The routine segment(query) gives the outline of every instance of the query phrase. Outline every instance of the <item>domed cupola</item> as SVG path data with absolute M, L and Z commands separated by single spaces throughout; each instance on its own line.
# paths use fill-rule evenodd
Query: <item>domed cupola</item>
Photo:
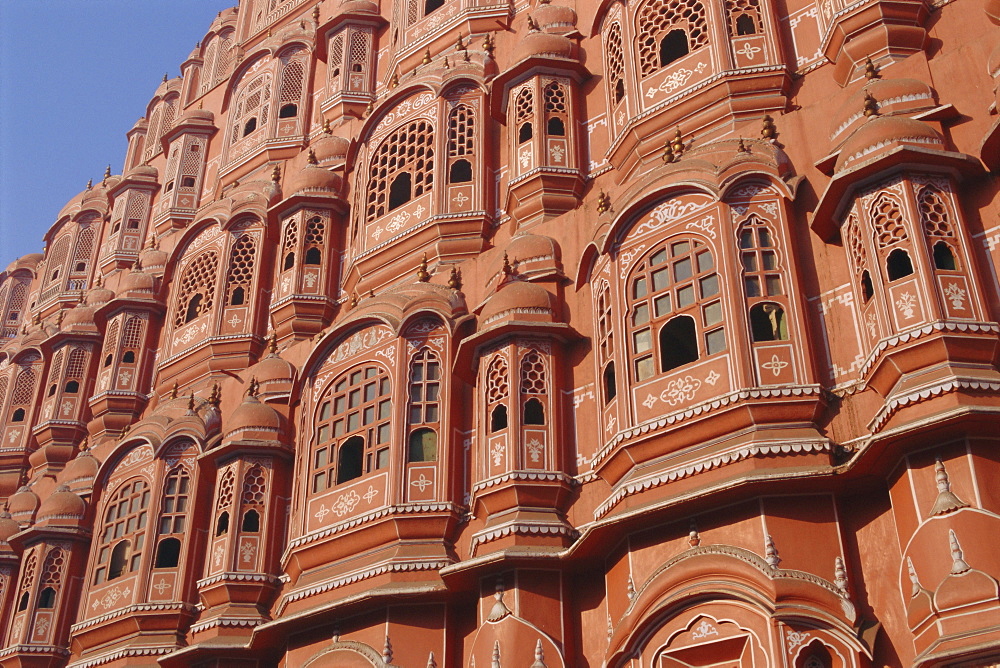
M 840 152 L 834 171 L 839 172 L 859 165 L 895 148 L 904 145 L 914 146 L 918 148 L 944 150 L 944 143 L 942 137 L 926 123 L 904 116 L 873 116 L 850 135 Z
M 8 499 L 8 511 L 14 520 L 22 525 L 27 525 L 34 522 L 35 514 L 40 504 L 39 497 L 32 491 L 28 485 L 19 488 L 17 492 Z
M 72 492 L 66 484 L 61 484 L 40 506 L 37 513 L 37 522 L 49 525 L 64 525 L 75 526 L 83 519 L 86 513 L 86 503 L 76 494 Z
M 158 243 L 154 237 L 150 243 L 141 252 L 139 258 L 139 262 L 143 271 L 156 276 L 162 276 L 169 258 L 169 254 L 161 250 Z
M 118 298 L 137 300 L 149 300 L 155 298 L 156 280 L 154 276 L 143 271 L 140 260 L 135 267 L 121 282 L 118 293 Z
M 531 280 L 552 276 L 563 277 L 563 267 L 561 263 L 561 251 L 557 242 L 550 237 L 542 235 L 526 233 L 521 233 L 514 236 L 505 250 L 505 256 L 513 271 L 516 271 L 520 278 Z M 504 271 L 502 262 L 491 275 L 497 277 Z
M 91 489 L 99 471 L 100 461 L 93 455 L 89 449 L 82 449 L 75 458 L 68 463 L 59 478 L 72 490 L 79 491 Z
M 224 439 L 228 442 L 240 440 L 267 441 L 274 441 L 278 440 L 283 430 L 283 418 L 275 409 L 261 402 L 256 396 L 260 386 L 256 380 L 251 380 L 248 394 L 226 422 L 224 432 Z
M 98 331 L 95 321 L 94 316 L 96 310 L 95 307 L 80 303 L 74 308 L 67 310 L 61 326 L 62 331 L 74 333 L 97 333 Z
M 577 14 L 571 7 L 554 4 L 549 0 L 540 0 L 532 16 L 540 29 L 545 32 L 559 34 L 577 34 Z
M 103 280 L 99 274 L 94 285 L 87 293 L 85 299 L 86 306 L 91 306 L 97 308 L 106 304 L 115 298 L 115 293 L 111 290 L 103 286 Z
M 514 61 L 519 62 L 534 58 L 576 60 L 576 46 L 572 40 L 562 35 L 534 30 L 526 35 L 515 52 Z
M 540 323 L 549 323 L 558 322 L 557 307 L 553 295 L 541 285 L 521 280 L 512 280 L 502 285 L 500 289 L 486 301 L 481 312 L 481 322 L 484 327 L 491 328 L 509 322 Z
M 842 104 L 833 117 L 834 121 L 830 131 L 831 144 L 836 147 L 841 144 L 876 111 L 882 116 L 891 116 L 903 114 L 911 115 L 920 111 L 924 111 L 937 107 L 936 94 L 928 84 L 914 78 L 879 79 L 873 71 L 865 84 Z
M 266 399 L 275 396 L 282 395 L 286 396 L 291 392 L 293 382 L 297 372 L 295 366 L 281 357 L 277 351 L 277 338 L 274 334 L 269 340 L 269 346 L 270 354 L 258 363 L 254 368 L 254 377 L 258 379 L 260 395 Z

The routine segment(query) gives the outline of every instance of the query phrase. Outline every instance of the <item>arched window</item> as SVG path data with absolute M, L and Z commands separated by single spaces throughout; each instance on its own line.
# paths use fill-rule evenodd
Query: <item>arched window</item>
M 53 587 L 45 587 L 40 593 L 38 601 L 38 609 L 51 609 L 55 607 L 56 591 Z
M 886 262 L 886 270 L 889 281 L 897 280 L 913 273 L 913 268 L 911 260 L 908 253 L 904 249 L 896 248 L 889 253 Z
M 18 408 L 13 412 L 11 422 L 20 422 L 24 421 L 25 417 L 25 408 Z
M 37 561 L 37 557 L 36 552 L 31 552 L 30 556 L 28 556 L 21 576 L 20 589 L 21 593 L 18 600 L 17 609 L 18 612 L 25 611 L 28 607 L 30 600 L 30 593 L 34 584 Z
M 550 136 L 565 136 L 565 126 L 563 120 L 560 118 L 550 118 L 547 123 L 547 134 Z
M 98 552 L 95 570 L 94 585 L 115 579 L 138 568 L 141 558 L 147 521 L 147 509 L 150 493 L 146 482 L 141 479 L 132 479 L 123 484 L 110 498 L 104 509 L 104 520 L 97 546 Z
M 770 229 L 755 215 L 751 214 L 739 232 L 739 243 L 743 268 L 745 294 L 747 298 L 782 295 L 783 291 L 781 274 L 779 270 L 778 256 Z
M 128 568 L 128 558 L 131 545 L 130 540 L 122 540 L 115 544 L 111 554 L 107 577 L 108 581 L 114 580 L 126 573 Z
M 731 37 L 751 35 L 761 33 L 761 17 L 760 0 L 725 0 L 725 7 L 729 33 Z
M 408 417 L 410 425 L 433 424 L 438 423 L 440 419 L 440 365 L 437 355 L 427 348 L 423 348 L 420 352 L 415 355 L 411 363 L 410 376 L 409 410 Z
M 435 431 L 429 428 L 423 428 L 412 431 L 409 438 L 409 460 L 411 463 L 420 462 L 432 462 L 437 461 L 437 435 Z
M 508 411 L 505 403 L 509 396 L 510 392 L 508 367 L 506 361 L 501 355 L 496 355 L 487 368 L 486 381 L 486 394 L 491 433 L 506 429 L 508 425 Z
M 305 58 L 307 53 L 303 47 L 295 46 L 280 55 L 280 59 L 282 63 L 281 82 L 279 87 L 277 104 L 279 105 L 278 114 L 279 119 L 295 118 L 299 116 L 299 106 L 302 101 L 305 73 Z
M 501 404 L 494 407 L 491 413 L 490 426 L 491 424 L 490 431 L 493 433 L 500 431 L 508 427 L 508 411 L 506 405 Z
M 545 425 L 545 420 L 544 408 L 540 399 L 534 398 L 530 398 L 524 405 L 524 410 L 523 423 L 527 425 Z
M 558 83 L 553 81 L 546 85 L 543 92 L 544 100 L 544 108 L 546 123 L 546 132 L 548 136 L 557 136 L 561 137 L 566 135 L 566 125 L 568 118 L 568 103 L 566 89 Z
M 260 518 L 265 503 L 266 481 L 265 473 L 261 466 L 255 464 L 248 469 L 244 475 L 241 503 L 242 520 L 240 530 L 245 533 L 258 533 L 260 529 Z
M 181 541 L 174 537 L 169 537 L 161 540 L 158 545 L 155 559 L 154 568 L 172 568 L 178 566 L 181 548 Z
M 305 256 L 305 265 L 321 265 L 321 251 L 317 248 L 314 247 L 307 250 Z
M 451 165 L 449 175 L 449 182 L 453 184 L 458 183 L 472 182 L 472 167 L 470 162 L 465 159 L 460 159 L 455 161 Z
M 63 391 L 68 394 L 75 394 L 79 392 L 79 382 L 75 380 L 70 380 L 72 381 L 67 382 Z
M 609 402 L 615 397 L 617 392 L 614 359 L 614 343 L 615 339 L 612 324 L 610 290 L 608 284 L 601 284 L 598 294 L 596 311 L 597 315 L 598 355 L 600 363 L 604 364 L 602 373 L 604 390 L 604 403 Z
M 39 586 L 42 587 L 37 604 L 37 609 L 54 609 L 57 597 L 63 578 L 63 572 L 67 561 L 65 552 L 59 548 L 52 548 L 47 555 L 41 572 Z
M 245 533 L 257 533 L 260 529 L 260 515 L 258 511 L 254 509 L 250 509 L 245 512 L 243 518 L 241 526 L 241 531 Z
M 279 118 L 292 118 L 297 117 L 298 113 L 298 108 L 296 104 L 290 103 L 288 104 L 284 104 L 279 110 Z
M 870 272 L 867 270 L 862 271 L 861 281 L 863 302 L 866 303 L 871 299 L 874 293 L 874 290 Z
M 372 156 L 370 163 L 370 175 L 367 198 L 366 220 L 370 222 L 413 198 L 419 197 L 432 188 L 434 164 L 434 129 L 429 121 L 421 119 L 397 128 L 382 142 Z
M 325 241 L 326 222 L 322 216 L 312 216 L 306 221 L 304 237 L 305 257 L 305 264 L 314 266 L 321 264 L 322 258 L 322 251 Z
M 174 324 L 179 327 L 202 315 L 210 312 L 213 306 L 218 266 L 218 254 L 214 251 L 208 251 L 197 257 L 185 270 L 180 281 L 175 309 L 176 313 Z
M 463 183 L 472 181 L 472 163 L 470 159 L 475 153 L 475 115 L 474 110 L 469 104 L 458 104 L 449 112 L 448 123 L 448 145 L 449 183 Z
M 604 398 L 606 404 L 616 397 L 617 391 L 617 387 L 614 361 L 610 361 L 606 366 L 602 375 L 603 380 Z
M 533 134 L 532 124 L 529 120 L 520 125 L 518 132 L 518 142 L 523 143 L 528 141 L 532 138 Z
M 295 252 L 288 252 L 285 257 L 283 265 L 283 270 L 288 270 L 294 267 L 295 261 Z
M 957 265 L 954 254 L 950 246 L 945 241 L 939 241 L 933 245 L 933 255 L 935 268 L 942 270 L 948 270 L 953 271 L 957 269 Z
M 312 455 L 312 492 L 318 493 L 343 482 L 357 478 L 366 473 L 388 466 L 391 434 L 391 385 L 388 374 L 381 366 L 370 364 L 354 368 L 334 380 L 320 399 L 316 424 L 316 443 Z
M 514 124 L 517 129 L 518 135 L 518 143 L 521 144 L 531 139 L 533 135 L 533 125 L 534 109 L 533 94 L 530 87 L 526 86 L 518 93 L 515 101 Z
M 536 350 L 530 350 L 521 358 L 520 371 L 520 387 L 521 401 L 523 402 L 522 425 L 545 425 L 545 410 L 544 399 L 549 394 L 548 375 L 545 361 L 540 353 Z
M 268 120 L 271 116 L 272 75 L 270 71 L 264 71 L 245 83 L 241 82 L 239 89 L 235 97 L 232 116 L 232 128 L 229 140 L 229 146 L 234 147 L 229 156 L 230 160 L 241 157 L 265 139 L 262 129 L 268 125 Z
M 750 310 L 750 319 L 752 338 L 754 342 L 788 340 L 788 334 L 784 311 L 778 304 L 764 302 L 755 304 Z
M 424 7 L 424 14 L 425 16 L 438 9 L 444 5 L 444 0 L 425 0 Z
M 657 247 L 636 266 L 630 284 L 631 320 L 632 330 L 630 339 L 634 361 L 635 378 L 641 382 L 660 372 L 665 372 L 698 359 L 700 355 L 713 355 L 726 349 L 720 286 L 711 251 L 699 239 L 678 239 Z M 654 351 L 654 337 L 660 343 Z M 660 356 L 659 365 L 655 361 L 655 356 Z
M 623 51 L 621 27 L 619 23 L 614 22 L 608 31 L 605 43 L 605 52 L 607 76 L 613 104 L 618 104 L 625 96 L 624 78 L 624 55 Z
M 642 77 L 647 77 L 655 73 L 661 68 L 689 52 L 708 44 L 708 33 L 704 6 L 700 0 L 650 0 L 638 10 L 637 35 L 639 55 L 639 69 Z
M 229 533 L 230 516 L 228 511 L 223 511 L 218 517 L 216 524 L 215 536 L 221 536 Z
M 876 199 L 870 209 L 876 243 L 879 249 L 888 247 L 905 240 L 908 238 L 900 205 L 896 200 L 882 192 Z

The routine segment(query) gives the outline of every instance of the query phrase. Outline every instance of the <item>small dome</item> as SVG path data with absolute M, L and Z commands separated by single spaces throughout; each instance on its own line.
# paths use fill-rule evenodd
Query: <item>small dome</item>
M 158 171 L 155 167 L 148 165 L 139 165 L 126 173 L 124 178 L 130 180 L 136 179 L 143 180 L 156 180 L 158 177 Z
M 874 152 L 886 146 L 906 144 L 919 146 L 925 148 L 944 149 L 943 139 L 928 125 L 920 121 L 902 116 L 872 117 L 849 137 L 839 155 L 836 165 L 836 171 L 840 171 L 864 160 Z
M 285 382 L 290 382 L 294 379 L 296 372 L 294 365 L 281 358 L 277 353 L 273 353 L 265 358 L 255 367 L 254 372 L 255 376 L 261 384 L 265 386 L 270 383 Z
M 3 511 L 5 512 L 0 512 L 0 541 L 6 542 L 12 536 L 20 531 L 21 529 L 18 523 L 14 520 L 9 512 Z
M 524 37 L 515 53 L 515 61 L 519 62 L 532 57 L 570 59 L 574 57 L 574 45 L 571 40 L 560 35 L 537 31 L 531 31 Z
M 88 306 L 100 306 L 109 302 L 115 297 L 115 293 L 105 287 L 99 281 L 86 293 L 85 302 Z
M 553 322 L 555 313 L 552 295 L 541 285 L 524 281 L 512 281 L 503 285 L 486 303 L 481 312 L 482 324 L 488 326 L 502 319 L 523 320 Z
M 21 523 L 30 523 L 33 521 L 35 512 L 38 508 L 40 501 L 37 495 L 28 486 L 22 486 L 17 492 L 9 497 L 8 502 L 8 510 L 14 519 Z
M 338 15 L 355 14 L 372 14 L 377 15 L 379 12 L 377 4 L 368 0 L 346 0 L 340 4 L 339 8 Z
M 996 593 L 998 589 L 998 582 L 985 572 L 973 568 L 959 574 L 949 574 L 938 586 L 933 598 L 934 606 L 937 610 L 951 610 L 992 599 L 995 603 Z
M 553 4 L 549 1 L 545 0 L 536 8 L 532 15 L 534 19 L 542 30 L 551 33 L 567 33 L 576 29 L 577 14 L 571 7 Z
M 60 478 L 68 483 L 79 481 L 87 481 L 95 479 L 99 470 L 100 464 L 99 460 L 88 450 L 82 450 L 76 457 L 67 464 Z
M 81 519 L 86 513 L 86 504 L 79 496 L 69 490 L 68 486 L 64 484 L 59 486 L 41 505 L 38 511 L 38 521 L 49 519 L 53 520 L 68 519 Z
M 122 296 L 127 296 L 143 298 L 150 298 L 154 295 L 155 285 L 155 280 L 153 276 L 144 272 L 140 269 L 133 269 L 125 278 L 122 282 L 118 294 Z
M 560 261 L 561 255 L 558 243 L 548 236 L 522 233 L 514 236 L 505 250 L 510 262 L 519 274 L 551 270 L 561 271 Z M 503 269 L 498 268 L 497 273 Z
M 143 271 L 158 274 L 164 269 L 169 258 L 169 254 L 156 247 L 148 246 L 140 252 L 139 259 L 140 266 Z
M 322 192 L 330 194 L 339 193 L 342 181 L 339 175 L 318 165 L 307 164 L 304 168 L 290 175 L 285 184 L 284 190 L 288 194 L 303 192 Z
M 269 406 L 260 402 L 256 397 L 248 395 L 232 415 L 228 421 L 226 437 L 232 436 L 238 432 L 264 432 L 268 434 L 276 434 L 280 432 L 282 423 L 280 414 Z
M 95 307 L 80 304 L 75 307 L 67 311 L 62 323 L 61 328 L 65 331 L 94 330 L 96 327 L 94 317 Z
M 932 108 L 937 105 L 934 91 L 929 85 L 919 80 L 910 78 L 872 79 L 850 97 L 833 116 L 834 124 L 831 130 L 831 143 L 838 144 L 855 128 L 865 120 L 864 112 L 866 95 L 870 95 L 876 101 L 879 111 L 882 115 L 905 113 L 910 113 L 916 110 Z
M 351 143 L 348 139 L 332 134 L 324 134 L 310 145 L 318 161 L 323 162 L 330 160 L 342 160 L 346 159 Z

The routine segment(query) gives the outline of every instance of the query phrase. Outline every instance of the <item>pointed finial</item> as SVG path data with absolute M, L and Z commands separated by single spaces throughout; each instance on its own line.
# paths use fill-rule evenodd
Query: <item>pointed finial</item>
M 871 57 L 867 57 L 865 65 L 865 78 L 868 80 L 873 80 L 879 78 L 879 72 L 877 67 L 872 61 Z
M 92 180 L 93 179 L 88 179 L 87 185 L 86 186 L 86 190 L 91 190 L 93 185 Z
M 103 279 L 101 274 L 98 274 L 96 278 L 95 283 L 96 287 L 102 287 L 102 283 Z
M 450 69 L 450 64 L 449 60 L 447 56 L 445 56 L 443 66 L 445 70 Z
M 198 108 L 199 110 L 203 110 L 203 100 L 199 100 L 199 104 Z
M 307 155 L 307 163 L 311 165 L 318 165 L 318 160 L 316 155 L 314 149 L 310 148 Z
M 501 658 L 499 640 L 495 640 L 494 648 L 492 653 L 491 668 L 502 668 L 501 663 Z
M 776 137 L 776 127 L 773 119 L 769 114 L 765 114 L 762 121 L 761 137 L 765 140 L 770 141 Z
M 195 406 L 195 397 L 193 391 L 192 391 L 189 396 L 187 407 L 189 413 L 194 412 Z
M 449 279 L 447 284 L 452 290 L 460 291 L 462 287 L 462 281 L 461 272 L 456 267 L 452 267 Z
M 544 651 L 541 638 L 539 638 L 536 643 L 534 654 L 535 661 L 529 668 L 547 668 L 547 667 L 544 661 Z
M 907 560 L 907 567 L 909 578 L 911 582 L 911 597 L 918 595 L 922 587 L 919 581 L 911 559 L 908 555 Z
M 278 340 L 276 332 L 272 332 L 272 334 L 268 340 L 268 346 L 269 352 L 273 355 L 277 354 L 278 344 Z
M 350 301 L 350 305 L 352 308 L 357 306 L 359 299 L 356 293 L 353 293 Z
M 433 650 L 429 655 L 426 667 L 424 668 L 438 668 L 434 655 Z
M 332 128 L 331 124 L 329 120 L 324 120 L 322 130 L 324 134 L 332 134 Z
M 611 209 L 611 201 L 609 196 L 602 190 L 598 195 L 596 208 L 599 213 L 605 213 Z
M 848 585 L 848 581 L 845 564 L 843 559 L 840 555 L 835 558 L 835 569 L 834 584 L 840 592 L 845 598 L 849 597 Z
M 374 101 L 370 99 L 364 112 L 364 117 L 370 117 L 374 110 Z
M 511 614 L 503 599 L 504 590 L 502 578 L 498 578 L 495 589 L 495 602 L 487 618 L 491 622 L 496 622 Z
M 953 563 L 950 573 L 956 575 L 961 574 L 971 570 L 969 564 L 965 561 L 963 552 L 956 535 L 955 531 L 950 529 L 949 534 L 950 546 Z
M 164 73 L 162 80 L 162 83 L 166 83 L 168 80 L 168 73 Z
M 177 382 L 175 382 L 170 392 L 170 399 L 176 399 L 178 396 L 179 390 L 179 386 Z
M 457 37 L 456 50 L 465 52 L 467 51 L 467 47 L 461 33 L 459 33 Z
M 312 16 L 314 22 L 319 23 L 320 15 L 320 8 L 319 3 L 313 7 Z
M 675 158 L 671 142 L 669 138 L 665 142 L 662 154 L 662 159 L 664 163 L 668 164 L 674 162 Z
M 684 144 L 681 135 L 681 131 L 677 127 L 674 137 L 671 142 L 671 147 L 676 160 L 680 158 L 684 151 Z
M 738 141 L 737 151 L 740 153 L 750 153 L 750 149 L 746 145 L 743 138 L 741 136 Z
M 529 14 L 527 17 L 527 23 L 529 31 L 534 32 L 539 31 L 539 27 L 536 21 Z
M 780 565 L 781 560 L 771 535 L 767 535 L 765 541 L 765 560 L 770 567 L 776 569 Z
M 271 178 L 272 182 L 277 183 L 281 180 L 281 170 L 279 165 L 275 164 L 272 169 Z
M 492 58 L 494 53 L 495 45 L 492 35 L 492 33 L 487 33 L 484 38 L 482 45 L 484 50 L 488 56 Z
M 391 77 L 389 84 L 391 89 L 395 89 L 399 84 L 398 74 L 394 72 Z
M 259 383 L 256 378 L 257 377 L 252 377 L 248 385 L 247 392 L 247 396 L 252 397 L 257 397 L 259 390 Z
M 513 271 L 507 252 L 505 250 L 503 257 L 503 262 L 502 271 L 505 276 L 512 275 Z
M 693 548 L 700 546 L 701 541 L 699 533 L 697 527 L 696 523 L 693 519 L 690 524 L 690 528 L 688 540 L 689 546 Z
M 208 401 L 211 406 L 218 408 L 221 403 L 221 389 L 218 383 L 213 383 Z
M 870 117 L 879 114 L 878 102 L 867 90 L 864 97 L 863 114 L 866 117 Z
M 968 507 L 968 504 L 959 499 L 951 490 L 949 477 L 942 459 L 938 457 L 935 464 L 935 475 L 938 494 L 936 499 L 929 513 L 930 517 L 949 513 L 964 507 Z
M 427 255 L 425 251 L 420 264 L 417 273 L 417 280 L 420 282 L 428 282 L 431 276 L 428 270 L 428 264 Z
M 383 661 L 387 664 L 391 663 L 393 659 L 393 652 L 392 647 L 388 633 L 385 637 L 385 641 L 383 649 L 382 656 Z
M 63 310 L 60 310 L 57 315 L 56 322 L 56 324 L 57 328 L 61 328 L 61 327 L 64 317 L 65 314 Z
M 629 601 L 633 601 L 636 596 L 636 590 L 634 585 L 634 581 L 630 573 L 627 579 L 627 596 Z
M 431 55 L 429 49 L 426 49 L 422 60 L 420 65 L 429 65 L 432 61 Z
M 103 178 L 102 184 L 106 184 L 107 180 L 112 176 L 111 168 L 111 164 L 108 164 L 104 173 Z

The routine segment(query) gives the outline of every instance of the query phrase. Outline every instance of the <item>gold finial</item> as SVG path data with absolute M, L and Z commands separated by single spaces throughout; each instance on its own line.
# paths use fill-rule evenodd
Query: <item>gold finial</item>
M 669 137 L 664 143 L 664 147 L 662 153 L 662 158 L 663 162 L 668 164 L 673 162 L 675 158 L 672 147 Z
M 121 432 L 121 437 L 123 438 L 130 432 L 132 425 L 129 423 L 124 426 Z
M 750 149 L 746 145 L 743 138 L 741 136 L 738 141 L 737 151 L 741 153 L 750 153 Z
M 865 93 L 863 109 L 863 114 L 865 117 L 869 117 L 880 114 L 879 113 L 877 100 L 867 91 Z
M 535 32 L 539 31 L 539 27 L 536 21 L 529 15 L 527 17 L 527 23 L 529 31 Z
M 484 50 L 488 56 L 492 57 L 495 49 L 495 44 L 491 33 L 487 33 L 484 38 L 482 45 Z
M 312 13 L 312 17 L 315 23 L 319 24 L 320 14 L 320 7 L 318 3 L 313 9 Z
M 369 100 L 364 113 L 364 117 L 370 117 L 374 110 L 374 100 Z
M 256 398 L 259 392 L 259 383 L 256 378 L 257 377 L 252 377 L 249 383 L 247 391 L 247 396 L 254 397 Z
M 601 191 L 598 196 L 597 201 L 597 212 L 602 213 L 609 211 L 611 208 L 611 201 L 609 196 L 603 191 Z
M 112 165 L 108 164 L 104 173 L 103 180 L 104 184 L 112 175 L 111 166 Z
M 429 65 L 432 61 L 431 55 L 429 49 L 426 49 L 422 60 L 420 65 Z
M 511 275 L 513 271 L 507 252 L 505 250 L 503 257 L 503 262 L 502 271 L 505 276 Z
M 675 161 L 680 158 L 684 151 L 684 144 L 681 135 L 681 131 L 677 127 L 674 137 L 671 142 L 671 147 L 675 157 Z
M 175 382 L 171 390 L 170 395 L 170 399 L 176 399 L 178 396 L 179 390 L 179 386 L 177 382 Z
M 461 33 L 459 33 L 457 38 L 456 49 L 460 51 L 466 51 L 467 48 Z
M 770 141 L 774 139 L 776 135 L 776 127 L 772 118 L 769 114 L 765 114 L 762 120 L 762 124 L 761 137 L 765 140 Z
M 221 403 L 221 389 L 218 383 L 213 383 L 211 390 L 210 396 L 208 400 L 209 404 L 216 408 L 218 408 Z
M 351 308 L 356 307 L 359 301 L 358 297 L 356 293 L 353 293 L 351 298 L 350 303 Z
M 398 87 L 399 83 L 398 75 L 394 72 L 390 80 L 389 85 L 391 89 Z
M 315 151 L 311 148 L 310 148 L 307 155 L 307 160 L 308 164 L 313 165 L 318 165 L 318 160 L 316 156 Z
M 275 164 L 272 169 L 271 178 L 272 182 L 277 183 L 281 180 L 281 170 L 279 165 Z
M 874 63 L 870 57 L 867 57 L 865 65 L 865 77 L 867 80 L 871 80 L 879 78 L 879 74 L 878 67 Z
M 462 287 L 462 278 L 461 271 L 454 267 L 452 267 L 450 275 L 448 282 L 448 286 L 454 290 L 460 291 Z
M 93 185 L 92 180 L 93 179 L 88 179 L 87 185 L 86 186 L 86 190 L 91 190 Z
M 195 408 L 195 396 L 192 390 L 189 396 L 188 403 L 187 407 L 189 412 L 193 412 Z
M 198 110 L 203 110 L 203 100 L 199 100 L 199 103 Z
M 39 313 L 35 313 L 32 318 L 32 324 L 37 327 L 41 325 L 41 317 Z
M 444 61 L 444 69 L 450 69 L 450 65 L 449 60 L 447 56 L 445 56 Z
M 428 282 L 431 276 L 428 270 L 428 263 L 427 256 L 426 252 L 422 255 L 422 259 L 418 269 L 417 276 L 417 280 L 420 282 Z
M 332 134 L 332 126 L 329 120 L 324 120 L 322 130 L 326 134 Z
M 272 334 L 268 341 L 268 347 L 269 351 L 272 355 L 277 353 L 278 345 L 278 340 L 276 332 L 272 332 Z
M 267 37 L 272 37 L 272 31 L 271 27 L 269 27 L 267 33 Z

